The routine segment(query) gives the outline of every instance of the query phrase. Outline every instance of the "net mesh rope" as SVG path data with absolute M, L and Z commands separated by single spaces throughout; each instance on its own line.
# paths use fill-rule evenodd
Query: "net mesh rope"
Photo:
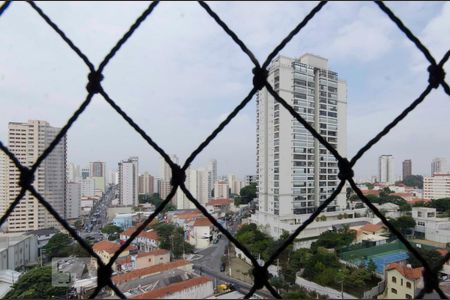
M 303 19 L 275 48 L 261 65 L 252 52 L 224 21 L 204 2 L 198 2 L 208 15 L 213 19 L 250 59 L 253 64 L 253 86 L 248 94 L 242 101 L 212 133 L 195 149 L 182 166 L 175 164 L 164 150 L 143 130 L 126 113 L 109 95 L 103 88 L 101 84 L 104 69 L 115 55 L 144 21 L 148 18 L 158 5 L 160 1 L 152 1 L 105 57 L 97 68 L 89 59 L 35 2 L 27 1 L 30 6 L 64 41 L 81 59 L 89 69 L 86 98 L 68 120 L 54 139 L 31 167 L 23 166 L 12 152 L 0 140 L 0 148 L 9 158 L 20 172 L 20 192 L 0 220 L 0 227 L 6 221 L 27 191 L 32 194 L 86 251 L 96 260 L 98 265 L 97 278 L 97 287 L 89 297 L 94 299 L 104 287 L 109 287 L 121 298 L 127 298 L 112 281 L 112 265 L 119 256 L 145 228 L 166 206 L 179 188 L 212 224 L 249 258 L 253 266 L 254 284 L 245 297 L 249 298 L 259 289 L 265 287 L 277 298 L 282 298 L 269 282 L 268 268 L 277 258 L 294 240 L 335 198 L 341 191 L 347 181 L 358 196 L 421 263 L 423 267 L 424 288 L 415 296 L 422 299 L 425 293 L 436 291 L 441 298 L 448 299 L 439 287 L 438 272 L 450 256 L 450 251 L 435 265 L 430 265 L 408 241 L 364 195 L 353 179 L 353 166 L 364 154 L 421 103 L 432 90 L 442 87 L 447 95 L 450 95 L 450 87 L 445 81 L 445 73 L 443 67 L 450 55 L 449 49 L 440 61 L 436 60 L 427 48 L 390 9 L 382 1 L 374 1 L 374 5 L 378 6 L 397 26 L 425 57 L 429 64 L 428 70 L 429 76 L 427 87 L 423 91 L 408 107 L 363 147 L 357 153 L 350 161 L 344 157 L 332 146 L 274 90 L 267 80 L 269 65 L 280 52 L 319 12 L 328 3 L 325 1 L 319 2 Z M 314 213 L 292 233 L 261 267 L 257 259 L 196 200 L 184 184 L 187 169 L 197 156 L 231 121 L 251 100 L 256 93 L 264 88 L 334 156 L 338 162 L 340 183 L 330 197 L 319 206 Z M 115 253 L 106 265 L 89 245 L 77 233 L 52 207 L 33 186 L 34 174 L 45 158 L 49 155 L 90 103 L 95 94 L 99 94 L 155 150 L 161 155 L 172 170 L 171 190 L 166 198 Z M 11 5 L 11 1 L 5 1 L 0 6 L 0 18 Z

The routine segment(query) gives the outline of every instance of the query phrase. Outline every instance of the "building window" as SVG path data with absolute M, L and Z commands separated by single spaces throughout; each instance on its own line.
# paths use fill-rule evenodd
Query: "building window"
M 410 282 L 406 282 L 406 287 L 410 289 L 411 287 L 411 283 Z
M 392 276 L 392 282 L 394 283 L 398 282 L 397 281 L 395 276 Z
M 391 288 L 391 292 L 394 294 L 397 294 L 397 290 L 393 288 Z
M 405 294 L 405 298 L 408 299 L 412 299 L 412 296 L 408 294 Z
M 401 286 L 403 286 L 403 279 L 401 279 Z

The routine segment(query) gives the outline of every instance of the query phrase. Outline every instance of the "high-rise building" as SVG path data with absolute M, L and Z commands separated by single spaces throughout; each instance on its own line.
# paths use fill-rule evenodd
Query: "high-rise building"
M 445 158 L 439 157 L 441 158 L 435 158 L 432 160 L 431 167 L 431 175 L 438 173 L 442 174 L 443 173 L 447 173 L 448 171 L 447 159 Z
M 3 151 L 0 151 L 0 215 L 3 215 L 6 211 L 8 207 L 7 206 L 8 201 L 7 200 L 7 167 L 9 158 L 7 156 Z
M 151 194 L 155 193 L 154 184 L 155 178 L 147 172 L 145 172 L 139 176 L 139 195 L 147 194 Z
M 80 217 L 81 203 L 81 183 L 75 182 L 68 182 L 67 185 L 67 189 L 66 204 L 65 202 L 66 207 L 65 209 L 66 213 L 65 218 L 68 219 L 76 219 Z
M 211 192 L 214 187 L 214 185 L 217 180 L 217 160 L 215 159 L 211 159 L 208 163 L 207 170 L 209 174 L 208 177 L 208 198 L 212 198 Z
M 403 180 L 407 177 L 412 175 L 412 162 L 409 158 L 409 160 L 404 160 L 402 164 L 402 178 Z
M 169 165 L 164 159 L 165 158 L 161 157 L 161 174 L 162 176 L 160 186 L 160 197 L 163 199 L 167 198 L 172 188 L 171 184 L 170 183 L 172 175 L 172 171 Z M 173 163 L 178 164 L 179 162 L 178 158 L 176 155 L 172 155 L 171 159 Z M 173 201 L 176 197 L 175 195 L 171 200 Z M 178 189 L 177 193 L 181 193 L 180 189 L 179 191 Z
M 254 219 L 259 224 L 271 226 L 280 220 L 297 215 L 309 215 L 334 192 L 339 182 L 337 175 L 339 171 L 337 160 L 285 109 L 284 109 L 265 88 L 257 93 L 257 178 L 258 207 Z M 306 53 L 298 59 L 280 56 L 274 60 L 270 67 L 268 80 L 278 94 L 290 105 L 343 156 L 346 157 L 346 120 L 347 92 L 346 83 L 338 78 L 337 73 L 328 69 L 328 59 Z M 345 193 L 341 192 L 328 206 L 327 211 L 346 208 Z M 273 233 L 282 232 L 277 229 L 271 229 Z
M 88 177 L 84 179 L 81 179 L 81 196 L 84 197 L 91 197 L 95 196 L 95 181 L 93 178 L 89 177 Z
M 80 167 L 77 165 L 73 163 L 68 163 L 67 168 L 67 181 L 70 182 L 80 182 L 81 176 L 80 171 Z
M 53 150 L 41 164 L 35 173 L 33 185 L 36 189 L 60 216 L 64 217 L 65 213 L 66 181 L 67 172 L 66 167 L 66 137 L 64 136 Z M 19 161 L 25 166 L 30 167 L 50 144 L 59 132 L 60 128 L 52 127 L 47 121 L 31 120 L 26 123 L 16 122 L 10 122 L 8 127 L 9 131 L 8 137 L 10 151 L 15 154 Z M 43 206 L 39 204 L 37 199 L 28 192 L 27 192 L 8 219 L 8 231 L 15 232 L 33 230 L 50 227 L 60 227 L 59 223 L 54 218 Z M 15 200 L 21 189 L 17 183 L 20 179 L 20 173 L 12 161 L 8 161 L 6 174 L 8 179 L 6 186 L 7 192 L 6 205 L 1 206 L 6 207 Z
M 435 173 L 430 177 L 424 177 L 423 185 L 424 199 L 431 199 L 450 198 L 450 173 Z
M 384 183 L 393 184 L 395 183 L 394 172 L 394 159 L 392 155 L 381 155 L 379 158 L 378 168 L 379 174 L 379 182 Z
M 214 198 L 219 199 L 228 199 L 229 197 L 229 187 L 227 182 L 223 181 L 216 181 L 214 185 Z
M 138 157 L 130 157 L 130 159 L 119 162 L 119 204 L 125 206 L 138 206 Z
M 246 175 L 245 178 L 245 185 L 249 185 L 253 183 L 257 183 L 257 176 L 255 175 Z
M 97 162 L 90 162 L 90 177 L 94 179 L 95 181 L 95 186 L 96 192 L 100 194 L 105 192 L 106 188 L 106 166 L 105 162 L 95 161 Z
M 192 169 L 188 168 L 186 171 L 186 176 L 185 185 L 192 195 L 200 204 L 205 205 L 209 199 L 208 190 L 210 174 L 209 170 L 205 169 Z M 176 205 L 177 209 L 194 209 L 195 206 L 187 197 L 181 190 L 178 190 L 176 196 Z
M 85 179 L 89 177 L 90 177 L 90 169 L 88 168 L 82 168 L 81 171 L 81 179 Z

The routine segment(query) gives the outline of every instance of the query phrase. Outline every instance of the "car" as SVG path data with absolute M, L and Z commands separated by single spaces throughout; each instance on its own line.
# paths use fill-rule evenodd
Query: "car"
M 222 263 L 220 267 L 220 272 L 224 272 L 225 270 L 225 263 Z

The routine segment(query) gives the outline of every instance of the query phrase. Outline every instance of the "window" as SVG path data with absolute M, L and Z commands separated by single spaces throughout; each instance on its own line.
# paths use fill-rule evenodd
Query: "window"
M 403 279 L 401 279 L 401 283 L 400 283 L 402 287 L 403 285 Z
M 408 294 L 405 294 L 405 298 L 408 299 L 412 299 L 412 296 Z
M 393 288 L 391 288 L 391 292 L 394 294 L 397 294 L 397 290 Z
M 392 282 L 394 283 L 398 282 L 397 281 L 395 276 L 392 276 Z
M 411 287 L 411 283 L 410 282 L 406 282 L 406 287 L 410 289 Z

